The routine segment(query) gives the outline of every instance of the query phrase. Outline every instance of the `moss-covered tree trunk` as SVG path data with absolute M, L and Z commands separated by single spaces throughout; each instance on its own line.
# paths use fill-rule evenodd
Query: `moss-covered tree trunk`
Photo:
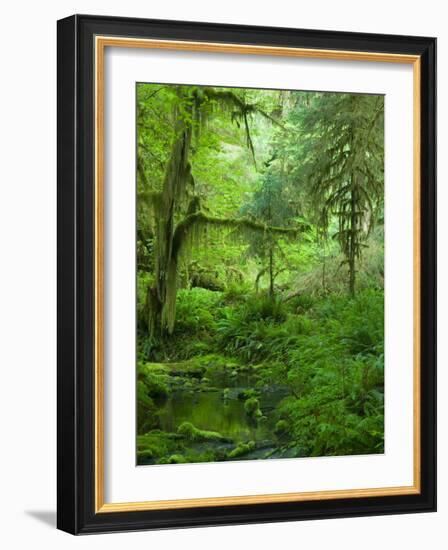
M 357 231 L 356 198 L 356 189 L 354 177 L 352 175 L 352 180 L 350 202 L 350 222 L 349 235 L 350 240 L 348 248 L 349 285 L 349 292 L 351 296 L 355 295 L 356 262 L 357 237 L 358 237 Z
M 271 243 L 269 251 L 269 294 L 272 298 L 274 295 L 274 267 L 273 248 Z
M 149 322 L 150 334 L 154 335 L 158 332 L 172 331 L 173 325 L 176 291 L 176 284 L 177 258 L 173 251 L 173 243 L 175 228 L 175 216 L 185 195 L 186 189 L 191 177 L 191 169 L 189 159 L 192 131 L 192 123 L 186 121 L 175 113 L 176 122 L 175 133 L 170 159 L 167 165 L 162 191 L 158 198 L 155 210 L 156 236 L 155 265 L 155 286 L 150 288 L 148 296 Z

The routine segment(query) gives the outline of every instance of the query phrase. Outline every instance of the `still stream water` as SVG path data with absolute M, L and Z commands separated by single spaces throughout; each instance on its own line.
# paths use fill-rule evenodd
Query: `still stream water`
M 220 371 L 206 373 L 210 388 L 193 391 L 189 389 L 179 389 L 173 392 L 165 402 L 159 407 L 160 428 L 167 432 L 175 432 L 180 424 L 185 421 L 190 422 L 199 429 L 218 432 L 222 435 L 231 439 L 236 443 L 251 441 L 262 444 L 263 448 L 275 447 L 276 438 L 274 434 L 275 418 L 271 413 L 274 408 L 286 394 L 286 389 L 279 387 L 267 386 L 260 389 L 259 401 L 262 412 L 264 416 L 260 421 L 255 421 L 247 415 L 244 409 L 244 399 L 237 397 L 245 390 L 254 388 L 256 380 L 253 374 L 247 373 L 232 373 Z M 254 459 L 258 451 L 254 451 L 252 455 Z

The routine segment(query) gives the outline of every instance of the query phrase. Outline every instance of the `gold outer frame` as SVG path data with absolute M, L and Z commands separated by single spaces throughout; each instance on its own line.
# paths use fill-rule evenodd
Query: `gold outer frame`
M 250 504 L 297 502 L 336 499 L 421 494 L 421 361 L 420 357 L 421 277 L 421 217 L 420 213 L 421 157 L 420 129 L 421 125 L 421 60 L 419 55 L 412 55 L 335 50 L 313 49 L 170 40 L 124 38 L 112 36 L 95 36 L 94 52 L 95 60 L 95 258 L 95 354 L 94 362 L 95 394 L 95 458 L 94 462 L 95 492 L 95 513 L 102 513 L 173 509 Z M 104 502 L 104 56 L 106 47 L 140 48 L 206 52 L 296 57 L 319 59 L 380 62 L 412 64 L 413 68 L 413 299 L 414 314 L 413 327 L 413 485 L 407 486 L 253 495 L 134 502 L 108 503 Z

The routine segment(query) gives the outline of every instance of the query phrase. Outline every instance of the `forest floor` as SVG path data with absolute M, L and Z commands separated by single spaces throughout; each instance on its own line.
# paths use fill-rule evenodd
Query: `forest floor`
M 178 295 L 176 332 L 162 341 L 147 341 L 146 348 L 141 349 L 138 370 L 138 418 L 137 459 L 139 465 L 152 464 L 301 457 L 383 452 L 383 374 L 382 293 L 369 291 L 354 298 L 316 298 L 301 296 L 287 303 L 264 296 L 247 294 L 241 289 L 224 293 L 195 288 L 181 291 Z
M 147 363 L 144 370 L 152 376 L 157 375 L 163 377 L 168 390 L 165 395 L 156 400 L 160 428 L 138 437 L 140 464 L 149 464 L 159 461 L 182 462 L 185 455 L 189 457 L 188 461 L 272 458 L 283 456 L 281 435 L 276 434 L 274 409 L 289 392 L 287 387 L 279 385 L 256 385 L 262 379 L 258 371 L 264 367 L 240 364 L 225 356 L 211 354 L 192 358 L 184 362 L 170 363 Z M 157 457 L 151 451 L 155 440 L 166 445 L 167 457 L 163 448 Z M 258 401 L 250 411 L 250 399 L 255 397 Z

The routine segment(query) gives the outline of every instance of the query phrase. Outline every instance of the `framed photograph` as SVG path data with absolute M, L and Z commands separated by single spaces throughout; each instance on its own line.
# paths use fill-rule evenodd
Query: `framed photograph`
M 436 39 L 429 38 L 75 15 L 58 22 L 58 528 L 74 534 L 434 511 L 436 507 L 436 421 L 435 75 Z

